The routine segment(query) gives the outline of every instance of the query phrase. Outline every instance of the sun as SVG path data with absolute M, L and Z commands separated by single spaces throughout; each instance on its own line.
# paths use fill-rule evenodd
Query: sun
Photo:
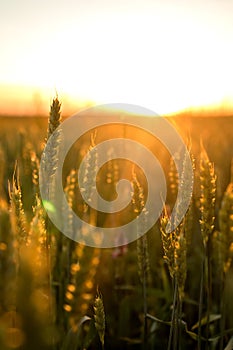
M 126 14 L 120 16 L 94 16 L 88 20 L 62 26 L 58 32 L 40 38 L 29 47 L 24 49 L 17 58 L 17 69 L 9 73 L 9 83 L 30 88 L 35 86 L 41 95 L 51 99 L 56 90 L 73 112 L 76 105 L 88 103 L 95 104 L 124 103 L 141 106 L 162 115 L 194 107 L 207 105 L 220 104 L 223 99 L 233 100 L 231 79 L 225 79 L 233 73 L 229 69 L 232 57 L 228 55 L 224 59 L 225 64 L 220 67 L 218 62 L 222 62 L 222 50 L 216 50 L 215 36 L 201 25 L 197 27 L 195 23 L 182 17 L 174 19 L 174 15 L 168 13 L 155 21 L 153 16 L 147 13 L 133 16 Z M 27 102 L 33 104 L 33 97 L 27 94 Z

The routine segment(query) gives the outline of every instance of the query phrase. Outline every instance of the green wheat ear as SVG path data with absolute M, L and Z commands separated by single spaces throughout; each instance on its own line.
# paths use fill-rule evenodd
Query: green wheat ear
M 94 316 L 95 326 L 99 336 L 102 346 L 103 349 L 104 347 L 105 327 L 105 314 L 103 302 L 102 297 L 99 291 L 97 289 L 97 294 L 94 303 Z

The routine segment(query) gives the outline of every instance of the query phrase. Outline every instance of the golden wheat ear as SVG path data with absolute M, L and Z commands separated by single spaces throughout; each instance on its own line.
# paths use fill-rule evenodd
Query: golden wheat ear
M 23 244 L 27 244 L 28 236 L 28 234 L 26 224 L 26 220 L 22 199 L 22 193 L 19 178 L 19 173 L 16 161 L 14 171 L 12 179 L 12 183 L 8 182 L 9 198 L 10 198 L 11 224 L 14 231 L 19 244 L 19 245 Z
M 61 123 L 61 104 L 58 98 L 59 97 L 57 97 L 53 99 L 50 109 L 49 120 L 48 124 L 47 139 L 49 139 L 49 138 Z
M 201 145 L 200 171 L 200 209 L 201 215 L 200 222 L 201 230 L 203 241 L 205 248 L 214 230 L 215 212 L 216 190 L 216 177 L 213 163 L 211 163 L 209 159 L 206 151 L 202 143 Z

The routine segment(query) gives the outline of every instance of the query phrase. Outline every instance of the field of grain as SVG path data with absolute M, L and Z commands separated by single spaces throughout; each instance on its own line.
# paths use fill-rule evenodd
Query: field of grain
M 233 349 L 233 268 L 232 264 L 233 252 L 233 133 L 233 117 L 207 117 L 175 116 L 172 121 L 187 143 L 193 159 L 194 177 L 194 188 L 190 207 L 180 225 L 172 233 L 167 234 L 165 228 L 177 194 L 177 173 L 168 153 L 157 144 L 147 139 L 147 146 L 160 155 L 160 160 L 166 176 L 168 192 L 165 209 L 156 224 L 143 237 L 132 243 L 113 248 L 92 248 L 73 241 L 57 230 L 47 215 L 40 197 L 39 184 L 39 170 L 40 158 L 47 139 L 60 123 L 59 101 L 55 99 L 50 109 L 50 118 L 0 117 L 0 142 L 0 349 L 41 350 L 116 349 Z M 112 135 L 111 129 L 92 131 L 84 135 L 68 154 L 63 170 L 63 184 L 68 203 L 75 213 L 88 222 L 93 222 L 101 227 L 113 224 L 112 217 L 94 210 L 81 197 L 77 177 L 77 169 L 84 154 L 95 144 Z M 107 200 L 114 200 L 114 188 L 120 177 L 128 177 L 134 189 L 133 201 L 124 215 L 124 220 L 132 219 L 142 210 L 146 195 L 145 178 L 137 168 L 120 160 L 114 160 L 102 167 L 99 177 L 99 188 Z M 48 180 L 52 182 L 59 146 L 58 140 L 48 161 L 51 168 Z M 72 233 L 73 225 L 69 212 L 63 211 L 62 217 L 64 223 Z M 91 177 L 96 160 L 92 156 L 86 165 L 86 178 Z M 133 138 L 133 132 L 128 129 L 128 134 Z

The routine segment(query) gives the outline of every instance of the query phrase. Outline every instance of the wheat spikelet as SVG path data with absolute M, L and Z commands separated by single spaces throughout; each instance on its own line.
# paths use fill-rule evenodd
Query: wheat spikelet
M 74 232 L 73 223 L 73 214 L 72 210 L 75 197 L 75 190 L 78 186 L 77 172 L 73 169 L 72 169 L 67 177 L 66 182 L 66 184 L 64 190 L 65 196 L 66 194 L 66 199 L 68 203 L 68 209 L 64 210 L 64 205 L 62 211 L 63 221 L 63 227 L 68 236 L 68 237 L 72 238 Z
M 183 207 L 186 203 L 187 199 L 190 199 L 190 179 L 191 181 L 191 186 L 193 186 L 193 178 L 194 162 L 194 158 L 189 151 L 189 154 L 185 153 L 182 166 L 182 172 L 180 182 L 180 190 L 182 194 L 180 201 L 178 201 L 177 211 L 176 215 L 177 219 L 175 219 L 176 228 L 173 233 L 174 245 L 174 263 L 175 277 L 177 281 L 178 286 L 179 296 L 182 299 L 184 295 L 184 290 L 187 273 L 187 238 L 191 243 L 192 223 L 192 196 L 191 198 L 191 202 L 187 203 L 189 204 L 188 210 L 183 218 Z M 191 172 L 187 171 L 187 167 L 189 159 L 188 158 L 191 154 L 192 167 Z M 177 227 L 177 225 L 181 218 L 183 219 Z
M 20 185 L 19 180 L 19 175 L 17 170 L 14 171 L 17 172 L 17 175 L 14 173 L 12 181 L 12 186 L 9 182 L 9 192 L 11 211 L 11 224 L 14 231 L 17 239 L 20 245 L 23 244 L 21 243 L 27 244 L 28 236 L 28 234 L 26 226 L 26 221 L 22 200 L 22 194 Z
M 96 149 L 94 149 L 95 145 L 96 135 L 97 137 L 97 132 L 95 129 L 95 132 L 91 134 L 91 140 L 87 155 L 85 160 L 84 169 L 84 173 L 80 175 L 83 179 L 83 182 L 84 188 L 80 188 L 81 193 L 86 192 L 86 195 L 88 203 L 91 203 L 93 200 L 93 193 L 92 180 L 93 180 L 96 169 L 98 169 L 98 155 Z M 93 150 L 92 154 L 89 152 Z
M 164 260 L 168 265 L 170 276 L 176 280 L 178 286 L 179 296 L 181 299 L 184 295 L 184 288 L 186 279 L 187 271 L 187 236 L 190 242 L 191 240 L 191 213 L 192 207 L 190 206 L 184 217 L 183 208 L 187 204 L 186 202 L 190 197 L 190 176 L 191 178 L 191 187 L 193 183 L 193 173 L 190 173 L 187 169 L 188 155 L 185 153 L 182 166 L 182 172 L 179 181 L 179 189 L 182 194 L 176 204 L 174 222 L 172 223 L 169 218 L 165 207 L 165 209 L 160 221 L 160 226 L 161 236 L 164 254 Z M 175 229 L 171 231 L 171 226 L 173 223 Z M 194 169 L 194 161 L 192 160 L 193 167 Z
M 178 222 L 182 222 L 179 220 L 183 219 L 183 207 L 190 203 L 190 192 L 192 195 L 193 180 L 194 160 L 191 155 L 192 167 L 190 170 L 188 166 L 189 158 L 190 154 L 186 153 L 184 155 L 182 166 L 182 171 L 181 176 L 179 181 L 180 183 L 180 193 L 182 194 L 179 199 L 178 202 L 176 213 L 175 226 L 178 226 Z
M 194 160 L 192 158 L 192 167 L 190 170 L 189 163 L 189 153 L 185 152 L 182 164 L 182 171 L 180 177 L 178 181 L 179 185 L 179 192 L 180 194 L 176 201 L 175 207 L 173 209 L 174 215 L 172 221 L 168 220 L 167 228 L 166 229 L 170 231 L 179 226 L 179 225 L 182 221 L 184 216 L 183 208 L 185 207 L 189 207 L 190 203 L 190 193 L 192 193 L 193 183 Z
M 172 157 L 170 159 L 170 167 L 168 175 L 169 179 L 170 190 L 173 198 L 176 199 L 178 191 L 178 186 L 179 180 L 177 170 L 174 161 L 175 159 L 179 159 L 179 153 L 177 153 Z
M 99 336 L 102 346 L 103 349 L 104 347 L 105 327 L 105 314 L 103 302 L 101 294 L 100 294 L 98 290 L 97 293 L 94 303 L 94 314 L 95 326 Z
M 193 192 L 191 197 L 190 204 L 185 216 L 184 221 L 184 229 L 186 241 L 187 246 L 190 246 L 191 244 L 192 239 L 193 223 L 194 222 L 193 211 L 194 207 Z M 196 166 L 195 165 L 195 159 L 193 154 L 190 148 L 189 153 L 191 158 L 192 164 L 192 168 L 193 172 L 192 177 L 192 186 L 194 182 L 194 174 Z M 185 167 L 185 164 L 184 165 Z
M 59 101 L 57 97 L 53 99 L 52 104 L 50 110 L 49 121 L 48 126 L 47 137 L 49 140 L 49 138 L 61 123 L 61 114 L 60 110 L 61 108 L 61 104 Z
M 163 257 L 165 262 L 168 266 L 169 272 L 172 279 L 176 279 L 178 286 L 179 293 L 179 297 L 182 298 L 184 294 L 184 288 L 186 279 L 187 271 L 187 262 L 186 255 L 187 257 L 186 238 L 184 232 L 184 225 L 183 221 L 173 232 L 168 232 L 166 229 L 169 219 L 165 210 L 163 215 L 160 220 L 160 227 L 162 243 L 164 255 Z
M 140 184 L 137 177 L 134 167 L 132 169 L 132 181 L 131 181 L 133 186 L 132 199 L 132 203 L 134 210 L 135 213 L 139 215 L 142 210 L 144 209 L 145 205 L 144 193 L 143 188 Z
M 164 255 L 163 257 L 165 262 L 168 266 L 169 272 L 171 277 L 173 278 L 175 273 L 174 266 L 174 241 L 173 232 L 169 232 L 166 230 L 169 220 L 166 209 L 165 209 L 163 214 L 160 219 L 160 227 L 161 237 Z
M 214 229 L 215 211 L 216 182 L 216 177 L 213 164 L 210 162 L 207 153 L 202 145 L 202 149 L 200 163 L 200 187 L 201 191 L 200 198 L 200 207 L 201 217 L 200 222 L 201 230 L 204 246 L 206 246 L 211 236 Z
M 96 226 L 97 220 L 97 211 L 91 207 L 94 206 L 94 207 L 98 204 L 96 203 L 97 199 L 95 193 L 95 186 L 93 185 L 93 181 L 99 181 L 95 178 L 96 176 L 96 172 L 98 168 L 98 155 L 96 147 L 95 148 L 96 143 L 97 129 L 91 135 L 90 145 L 86 156 L 84 162 L 84 166 L 81 171 L 79 171 L 80 175 L 83 180 L 83 187 L 80 188 L 80 194 L 85 193 L 85 195 L 87 202 L 83 202 L 83 209 L 84 219 L 89 223 L 94 226 Z M 102 239 L 102 238 L 95 235 L 95 240 L 96 240 L 95 244 L 100 244 Z M 82 229 L 81 234 L 84 236 L 89 233 Z M 100 242 L 96 243 L 99 238 Z
M 193 199 L 191 199 L 190 205 L 187 212 L 186 213 L 183 223 L 184 227 L 184 233 L 186 241 L 187 248 L 191 246 L 192 238 L 193 224 L 194 220 L 193 213 Z
M 231 182 L 228 186 L 224 194 L 219 212 L 219 224 L 221 233 L 226 241 L 226 244 L 228 248 L 228 250 L 224 267 L 224 271 L 227 272 L 231 264 L 233 256 L 233 182 Z
M 186 238 L 184 234 L 183 226 L 182 222 L 179 227 L 176 229 L 174 247 L 174 270 L 178 285 L 179 295 L 180 298 L 183 298 L 184 294 L 184 290 L 187 272 L 187 263 L 186 258 L 187 254 L 186 243 Z
M 41 183 L 46 185 L 49 180 L 50 186 L 50 193 L 47 193 L 47 197 L 51 201 L 53 201 L 55 194 L 55 189 L 56 185 L 54 180 L 54 176 L 56 171 L 59 158 L 59 149 L 61 138 L 61 131 L 57 129 L 61 122 L 61 113 L 60 111 L 61 105 L 58 98 L 54 98 L 50 110 L 49 120 L 48 127 L 47 136 L 47 140 L 53 135 L 52 141 L 47 145 L 45 158 L 42 159 L 41 165 L 44 170 L 44 173 L 49 177 L 45 179 L 42 179 Z
M 145 224 L 146 216 L 145 214 L 142 221 L 141 226 L 142 227 L 137 227 L 138 231 L 137 247 L 138 267 L 138 272 L 141 283 L 143 283 L 144 278 L 148 278 L 149 273 L 150 269 L 149 259 L 148 246 L 147 237 L 145 233 L 141 238 L 141 232 L 143 232 Z M 132 172 L 132 182 L 133 188 L 132 203 L 134 210 L 135 214 L 138 215 L 143 211 L 146 214 L 145 201 L 143 188 L 139 182 L 135 171 L 133 167 Z

